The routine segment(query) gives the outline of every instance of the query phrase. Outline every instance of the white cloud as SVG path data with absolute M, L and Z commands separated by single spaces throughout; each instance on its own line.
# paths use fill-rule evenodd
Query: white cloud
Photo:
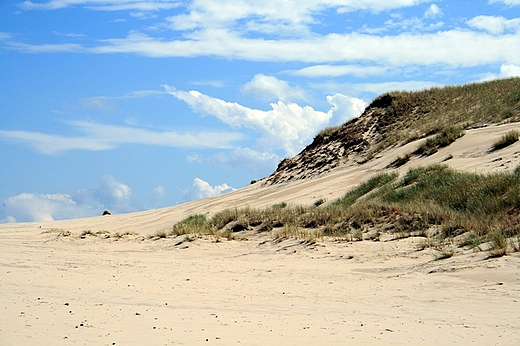
M 169 86 L 165 86 L 166 90 L 173 96 L 189 105 L 194 111 L 216 117 L 226 124 L 232 127 L 245 127 L 260 133 L 264 136 L 258 139 L 257 145 L 265 151 L 281 149 L 291 156 L 295 154 L 306 146 L 318 130 L 329 124 L 332 118 L 336 121 L 361 115 L 362 111 L 361 106 L 364 102 L 359 99 L 338 94 L 327 98 L 332 107 L 328 112 L 318 111 L 309 106 L 301 106 L 295 103 L 287 103 L 280 101 L 270 104 L 272 109 L 267 111 L 245 107 L 235 102 L 229 102 L 203 94 L 197 91 L 181 91 Z
M 294 71 L 290 71 L 291 74 L 299 76 L 310 77 L 337 77 L 347 75 L 352 75 L 357 77 L 361 77 L 373 75 L 380 75 L 386 72 L 389 68 L 382 66 L 370 66 L 348 65 L 314 65 L 298 70 Z
M 58 219 L 65 219 L 85 217 L 94 215 L 92 208 L 86 205 L 79 204 L 66 194 L 45 194 L 23 193 L 8 198 L 2 202 L 2 222 L 8 222 L 47 221 L 52 221 Z
M 520 18 L 517 18 L 509 20 L 501 16 L 488 16 L 482 15 L 471 19 L 466 23 L 471 27 L 479 29 L 484 30 L 494 35 L 498 35 L 508 31 L 514 32 L 518 32 L 520 29 Z
M 2 207 L 0 211 L 0 218 L 1 222 L 15 222 L 48 221 L 96 216 L 101 214 L 105 208 L 114 213 L 124 213 L 138 210 L 134 196 L 129 186 L 114 179 L 112 175 L 105 175 L 100 180 L 96 189 L 79 189 L 71 194 L 60 193 L 50 194 L 22 193 L 8 198 L 2 201 Z
M 215 116 L 224 123 L 232 127 L 245 127 L 261 133 L 265 136 L 259 140 L 259 144 L 264 148 L 272 150 L 277 148 L 281 148 L 290 155 L 294 155 L 308 140 L 315 133 L 316 128 L 320 128 L 328 122 L 330 114 L 318 111 L 309 106 L 302 107 L 294 103 L 287 104 L 283 102 L 271 103 L 272 110 L 266 111 L 248 108 L 236 103 L 229 102 L 208 96 L 196 91 L 180 91 L 168 86 L 167 90 L 176 98 L 185 102 L 195 111 L 204 114 Z
M 245 38 L 231 32 L 220 30 L 197 32 L 197 36 L 189 39 L 168 41 L 163 39 L 158 39 L 134 31 L 126 38 L 104 40 L 102 46 L 87 48 L 72 44 L 64 45 L 34 45 L 6 42 L 11 48 L 31 52 L 56 52 L 71 51 L 88 52 L 101 54 L 130 53 L 152 57 L 181 57 L 214 56 L 255 61 L 295 61 L 311 63 L 340 63 L 360 61 L 375 63 L 380 66 L 403 66 L 414 64 L 422 66 L 441 64 L 448 66 L 476 66 L 501 61 L 520 62 L 520 38 L 516 35 L 508 35 L 498 36 L 458 29 L 422 34 L 406 33 L 390 36 L 367 35 L 358 33 L 318 35 L 307 38 L 272 40 L 257 38 Z
M 500 68 L 500 78 L 516 77 L 520 77 L 520 66 L 515 65 L 511 64 L 502 64 Z
M 279 100 L 284 102 L 300 100 L 307 100 L 308 97 L 304 89 L 298 86 L 294 87 L 291 87 L 288 82 L 279 79 L 273 76 L 269 76 L 261 74 L 256 74 L 252 80 L 243 86 L 242 90 L 243 92 L 254 96 L 261 99 L 272 99 Z
M 520 6 L 520 0 L 489 0 L 489 3 L 503 3 L 510 6 Z
M 480 80 L 478 81 L 485 81 L 497 79 L 502 78 L 516 77 L 520 77 L 520 66 L 512 64 L 505 64 L 507 63 L 500 65 L 500 71 L 498 74 L 492 73 L 487 73 L 481 76 Z
M 55 10 L 70 7 L 83 7 L 96 10 L 105 11 L 135 10 L 144 12 L 170 9 L 181 6 L 180 5 L 178 0 L 119 0 L 52 0 L 45 2 L 40 2 L 36 3 L 31 1 L 25 1 L 19 5 L 26 10 Z
M 424 18 L 435 18 L 441 16 L 442 16 L 443 12 L 442 11 L 436 4 L 432 4 L 425 13 L 424 16 Z
M 332 106 L 330 113 L 333 115 L 328 125 L 339 125 L 349 120 L 362 114 L 365 109 L 368 105 L 361 99 L 346 95 L 337 93 L 332 96 L 327 96 L 327 100 Z
M 169 20 L 172 29 L 181 31 L 226 29 L 233 28 L 244 34 L 250 32 L 257 32 L 282 36 L 293 35 L 306 35 L 310 33 L 308 25 L 317 23 L 317 19 L 312 16 L 328 10 L 335 10 L 339 13 L 366 10 L 377 12 L 386 10 L 412 6 L 425 1 L 426 0 L 398 0 L 394 1 L 380 0 L 310 0 L 290 1 L 268 0 L 261 1 L 235 0 L 224 0 L 216 2 L 212 0 L 193 0 L 187 8 L 187 13 L 171 16 Z
M 128 212 L 136 210 L 135 205 L 134 196 L 129 186 L 114 179 L 112 175 L 103 176 L 98 185 L 96 192 L 97 199 L 107 208 L 119 212 Z
M 206 198 L 217 196 L 224 193 L 236 190 L 224 183 L 220 185 L 212 186 L 207 182 L 199 178 L 194 178 L 192 188 L 184 192 L 182 199 L 185 202 Z
M 233 132 L 201 132 L 197 133 L 189 132 L 182 133 L 171 131 L 158 132 L 134 127 L 101 124 L 81 121 L 74 121 L 69 124 L 84 134 L 84 137 L 66 137 L 58 135 L 51 135 L 38 132 L 0 130 L 0 136 L 6 140 L 24 143 L 45 154 L 54 155 L 65 151 L 76 150 L 88 150 L 95 151 L 111 149 L 123 144 L 138 144 L 173 147 L 214 148 L 226 149 L 232 147 L 232 143 L 244 139 L 241 134 Z

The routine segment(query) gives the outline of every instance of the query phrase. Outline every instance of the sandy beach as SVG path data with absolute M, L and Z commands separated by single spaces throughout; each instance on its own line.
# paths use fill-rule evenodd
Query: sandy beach
M 192 345 L 207 344 L 234 345 L 404 345 L 520 345 L 520 256 L 519 252 L 492 259 L 486 251 L 469 250 L 440 261 L 434 249 L 419 250 L 423 237 L 398 239 L 388 234 L 377 241 L 348 242 L 325 238 L 312 243 L 296 239 L 275 241 L 267 234 L 245 234 L 237 240 L 209 237 L 193 239 L 185 236 L 154 240 L 147 237 L 157 231 L 170 229 L 175 222 L 195 213 L 211 213 L 228 208 L 268 206 L 279 202 L 309 204 L 321 198 L 331 201 L 370 176 L 385 169 L 392 160 L 419 144 L 415 142 L 390 150 L 365 165 L 344 165 L 318 178 L 265 187 L 258 183 L 224 195 L 167 208 L 129 214 L 39 223 L 0 224 L 0 303 L 0 345 Z M 505 133 L 520 127 L 518 123 L 470 130 L 459 140 L 429 157 L 415 158 L 398 169 L 403 172 L 411 167 L 441 162 L 457 169 L 481 173 L 509 171 L 520 165 L 520 142 L 496 152 L 489 152 L 490 145 Z M 87 229 L 100 235 L 79 237 Z

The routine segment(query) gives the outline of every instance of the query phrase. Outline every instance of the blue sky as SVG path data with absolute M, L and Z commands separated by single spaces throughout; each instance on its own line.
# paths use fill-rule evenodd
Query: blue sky
M 412 90 L 520 75 L 520 0 L 437 0 L 285 0 L 248 1 L 244 0 L 159 0 L 50 0 L 16 1 L 0 1 L 0 177 L 0 222 L 43 221 L 100 215 L 104 208 L 119 213 L 158 208 L 227 192 L 270 174 L 281 160 L 300 152 L 322 128 L 340 124 L 362 113 L 367 104 L 380 93 L 393 90 Z

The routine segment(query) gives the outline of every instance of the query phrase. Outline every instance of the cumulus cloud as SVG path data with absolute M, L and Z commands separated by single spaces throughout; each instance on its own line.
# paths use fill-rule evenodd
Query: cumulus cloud
M 482 76 L 480 80 L 481 81 L 485 81 L 492 80 L 500 78 L 519 77 L 520 77 L 520 66 L 517 65 L 504 63 L 500 67 L 500 72 L 496 74 L 497 73 L 488 73 Z
M 23 193 L 9 197 L 1 202 L 0 218 L 1 222 L 15 222 L 48 221 L 86 217 L 101 215 L 104 209 L 108 209 L 114 213 L 123 213 L 135 211 L 140 209 L 129 186 L 114 179 L 112 175 L 105 175 L 100 180 L 96 189 L 79 189 L 70 194 L 64 193 L 49 194 Z M 154 190 L 154 193 L 161 192 Z
M 500 68 L 500 78 L 516 77 L 520 77 L 520 66 L 515 65 L 511 64 L 502 64 Z
M 273 99 L 285 102 L 294 102 L 298 100 L 307 100 L 308 97 L 304 89 L 298 86 L 291 87 L 288 82 L 279 79 L 273 76 L 269 76 L 262 74 L 258 74 L 253 77 L 253 79 L 242 87 L 243 92 L 254 96 L 260 99 Z
M 39 132 L 8 130 L 0 130 L 0 137 L 5 140 L 24 143 L 45 154 L 53 155 L 72 150 L 86 150 L 95 151 L 111 149 L 124 144 L 139 144 L 172 147 L 215 148 L 231 148 L 233 142 L 244 139 L 241 134 L 234 132 L 183 132 L 165 131 L 161 132 L 135 127 L 102 124 L 83 121 L 74 121 L 69 123 L 74 129 L 83 133 L 82 137 L 69 137 L 47 134 Z
M 436 4 L 432 4 L 425 13 L 424 16 L 426 18 L 435 18 L 441 16 L 442 16 L 443 12 L 442 11 Z
M 498 35 L 508 31 L 513 32 L 518 32 L 520 29 L 520 18 L 516 18 L 509 20 L 501 16 L 488 16 L 482 15 L 471 19 L 466 23 L 471 27 L 486 31 L 494 35 Z
M 183 193 L 182 200 L 186 202 L 206 198 L 217 196 L 221 194 L 236 190 L 224 183 L 216 186 L 212 186 L 207 182 L 199 178 L 195 178 L 193 181 L 192 188 L 187 190 Z
M 365 109 L 367 105 L 363 100 L 355 97 L 339 94 L 341 93 L 337 93 L 332 96 L 327 96 L 327 101 L 332 107 L 329 112 L 332 116 L 329 125 L 338 125 L 343 123 L 349 120 L 362 114 Z
M 263 137 L 258 140 L 257 145 L 266 150 L 282 149 L 289 155 L 294 155 L 306 145 L 318 130 L 329 124 L 331 118 L 338 117 L 342 118 L 356 116 L 362 113 L 353 110 L 359 110 L 358 103 L 348 110 L 342 109 L 348 102 L 339 102 L 340 97 L 336 95 L 328 100 L 335 100 L 332 109 L 327 112 L 318 111 L 309 106 L 301 106 L 295 103 L 287 103 L 280 101 L 270 104 L 272 109 L 267 111 L 249 108 L 234 102 L 229 102 L 203 94 L 197 91 L 181 91 L 166 85 L 166 90 L 173 96 L 189 105 L 194 111 L 204 114 L 215 116 L 224 123 L 232 127 L 245 127 L 261 133 Z M 355 101 L 352 97 L 349 102 Z
M 92 216 L 93 210 L 91 206 L 79 204 L 68 194 L 45 194 L 23 193 L 8 198 L 2 202 L 2 222 L 6 222 L 45 221 L 52 221 L 58 219 L 78 218 L 83 217 Z
M 96 196 L 99 201 L 101 201 L 106 208 L 114 210 L 118 212 L 128 212 L 136 210 L 135 205 L 134 197 L 130 187 L 125 184 L 115 180 L 112 175 L 106 175 L 101 178 L 96 191 Z

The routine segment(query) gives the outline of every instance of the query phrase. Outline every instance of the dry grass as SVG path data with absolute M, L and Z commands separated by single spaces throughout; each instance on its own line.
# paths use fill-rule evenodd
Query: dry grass
M 417 139 L 435 135 L 440 135 L 438 139 L 445 136 L 444 131 L 457 128 L 461 130 L 493 124 L 516 122 L 520 121 L 520 78 L 516 77 L 488 82 L 429 89 L 416 92 L 391 92 L 380 96 L 373 101 L 371 106 L 378 106 L 383 108 L 382 114 L 378 115 L 378 126 L 377 137 L 371 150 L 371 155 L 392 146 L 405 144 Z M 425 154 L 434 152 L 436 147 L 441 147 L 442 143 L 429 142 Z
M 520 132 L 517 130 L 511 130 L 503 136 L 500 139 L 493 143 L 492 148 L 491 150 L 494 151 L 502 149 L 511 145 L 518 141 L 520 137 Z

